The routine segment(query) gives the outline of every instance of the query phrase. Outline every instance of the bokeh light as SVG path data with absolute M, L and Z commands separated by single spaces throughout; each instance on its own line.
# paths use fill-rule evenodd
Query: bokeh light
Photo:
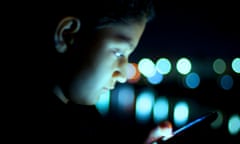
M 127 111 L 132 111 L 134 106 L 135 94 L 134 90 L 132 85 L 124 84 L 126 85 L 121 85 L 123 86 L 119 87 L 118 94 L 118 109 L 123 110 L 129 112 Z
M 216 59 L 213 63 L 213 70 L 218 74 L 223 74 L 225 72 L 226 68 L 226 64 L 224 60 L 220 58 Z
M 220 80 L 220 84 L 221 88 L 223 88 L 225 90 L 230 90 L 233 86 L 233 80 L 232 76 L 228 75 L 223 75 Z
M 99 111 L 101 115 L 105 116 L 107 115 L 109 111 L 110 99 L 110 91 L 106 91 L 108 92 L 101 94 L 99 99 L 97 103 L 96 102 L 96 107 L 98 111 Z
M 166 58 L 159 58 L 156 63 L 156 69 L 160 74 L 164 75 L 168 74 L 171 70 L 171 66 L 172 68 L 170 61 Z
M 141 73 L 146 77 L 152 77 L 154 75 L 156 70 L 154 62 L 150 59 L 148 58 L 143 58 L 139 61 L 138 66 L 138 68 L 140 72 Z
M 153 76 L 149 77 L 147 77 L 148 82 L 154 85 L 159 84 L 161 83 L 163 79 L 163 75 L 161 74 L 157 71 L 155 71 L 155 74 Z
M 237 135 L 240 131 L 240 116 L 238 114 L 234 114 L 229 118 L 228 125 L 228 130 L 231 135 Z
M 179 127 L 187 123 L 189 115 L 189 107 L 187 103 L 188 102 L 182 101 L 178 102 L 177 102 L 174 108 L 174 114 L 173 112 L 174 118 L 173 116 L 174 124 L 178 127 Z
M 198 74 L 194 72 L 187 74 L 186 78 L 185 76 L 185 82 L 184 80 L 186 87 L 193 89 L 198 87 L 200 83 L 200 78 Z
M 145 123 L 149 121 L 151 118 L 152 111 L 154 102 L 154 95 L 153 91 L 146 89 L 148 90 L 143 90 L 138 96 L 136 100 L 136 120 L 141 123 Z
M 233 71 L 239 74 L 240 72 L 240 58 L 239 57 L 234 59 L 233 60 L 231 65 L 233 70 Z
M 222 126 L 224 118 L 223 115 L 223 114 L 220 110 L 216 112 L 218 113 L 218 115 L 217 119 L 211 123 L 211 127 L 215 129 L 220 128 Z
M 164 96 L 160 96 L 162 97 L 158 97 L 155 102 L 154 104 L 153 113 L 153 118 L 155 123 L 159 123 L 159 122 L 167 119 L 168 118 L 169 108 L 169 104 L 168 99 Z
M 184 57 L 182 58 L 180 58 L 177 62 L 176 66 L 177 70 L 179 73 L 184 75 L 188 74 L 191 70 L 192 66 L 190 60 Z
M 128 64 L 127 73 L 128 83 L 136 83 L 140 80 L 141 76 L 140 72 L 138 68 L 138 65 L 135 63 L 130 63 Z

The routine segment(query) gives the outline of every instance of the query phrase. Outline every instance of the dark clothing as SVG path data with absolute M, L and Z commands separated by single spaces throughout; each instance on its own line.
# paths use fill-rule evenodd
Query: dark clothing
M 101 138 L 100 134 L 105 132 L 106 129 L 104 130 L 99 134 L 99 130 L 103 127 L 103 121 L 102 116 L 98 112 L 95 106 L 88 106 L 76 104 L 71 103 L 67 104 L 62 103 L 56 96 L 51 94 L 44 109 L 43 113 L 41 113 L 43 120 L 44 127 L 40 127 L 40 129 L 44 128 L 43 130 L 45 134 L 44 134 L 48 140 L 51 139 L 56 142 L 56 141 L 60 141 L 60 142 L 65 139 L 67 141 L 73 141 L 77 143 L 94 143 L 96 139 L 97 138 Z
M 115 118 L 108 118 L 101 116 L 95 106 L 87 106 L 70 103 L 66 104 L 63 103 L 54 95 L 46 84 L 48 82 L 45 78 L 41 78 L 41 75 L 47 75 L 38 68 L 36 70 L 37 75 L 30 75 L 30 73 L 36 73 L 32 66 L 31 69 L 23 75 L 19 75 L 20 80 L 18 84 L 19 88 L 10 90 L 15 94 L 9 94 L 9 98 L 15 97 L 13 100 L 9 100 L 8 107 L 12 109 L 11 112 L 7 112 L 6 121 L 4 133 L 11 137 L 6 139 L 9 143 L 10 140 L 26 143 L 65 143 L 69 144 L 73 143 L 82 144 L 95 144 L 122 143 L 126 144 L 131 143 L 137 144 L 142 143 L 149 131 L 143 129 L 134 123 L 132 123 L 127 120 Z
M 55 95 L 49 94 L 46 102 L 41 107 L 37 108 L 37 112 L 33 114 L 35 116 L 33 121 L 31 122 L 30 135 L 33 135 L 34 139 L 34 142 L 52 142 L 56 143 L 65 141 L 69 143 L 76 143 L 91 144 L 102 143 L 106 144 L 111 143 L 143 143 L 144 137 L 141 137 L 141 135 L 137 135 L 137 127 L 124 121 L 120 122 L 104 118 L 98 111 L 95 106 L 88 106 L 76 104 L 71 103 L 67 104 L 62 103 Z

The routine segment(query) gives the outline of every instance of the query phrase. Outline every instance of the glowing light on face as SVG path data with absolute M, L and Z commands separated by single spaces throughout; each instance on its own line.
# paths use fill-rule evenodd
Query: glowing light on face
M 85 66 L 83 71 L 80 71 L 73 79 L 70 83 L 70 88 L 69 92 L 73 100 L 77 103 L 81 104 L 92 105 L 97 103 L 99 97 L 105 89 L 108 90 L 112 90 L 117 82 L 124 83 L 127 81 L 127 70 L 128 58 L 135 49 L 142 34 L 145 28 L 146 21 L 141 21 L 139 22 L 130 23 L 127 25 L 113 25 L 100 29 L 96 32 L 95 43 L 89 47 L 87 55 L 93 53 L 97 54 L 88 61 L 81 64 Z

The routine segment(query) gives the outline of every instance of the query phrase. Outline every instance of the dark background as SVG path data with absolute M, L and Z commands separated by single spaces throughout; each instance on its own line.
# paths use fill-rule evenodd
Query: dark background
M 214 130 L 210 128 L 201 128 L 187 134 L 182 139 L 179 143 L 223 143 L 221 142 L 236 144 L 240 142 L 239 135 L 235 136 L 231 136 L 227 130 L 227 120 L 233 114 L 240 113 L 239 103 L 240 90 L 240 75 L 232 72 L 230 69 L 230 63 L 233 58 L 240 57 L 240 23 L 239 19 L 240 11 L 238 1 L 231 0 L 227 1 L 188 1 L 158 0 L 156 10 L 156 18 L 148 24 L 138 47 L 130 58 L 130 62 L 137 62 L 144 57 L 150 58 L 155 61 L 160 57 L 168 57 L 174 62 L 179 58 L 185 56 L 197 63 L 195 66 L 201 73 L 199 74 L 204 76 L 199 87 L 193 90 L 187 89 L 180 85 L 181 79 L 173 73 L 166 77 L 164 81 L 158 85 L 150 86 L 155 89 L 158 95 L 167 95 L 173 104 L 179 99 L 189 100 L 195 102 L 196 111 L 192 113 L 192 118 L 196 117 L 200 114 L 210 110 L 220 110 L 224 115 L 224 120 L 221 128 Z M 5 89 L 9 95 L 8 100 L 4 101 L 8 104 L 5 108 L 6 111 L 11 109 L 11 112 L 7 112 L 6 116 L 11 125 L 15 126 L 16 121 L 21 117 L 22 111 L 18 109 L 25 104 L 20 103 L 25 95 L 25 90 L 22 94 L 22 89 L 26 89 L 25 84 L 28 77 L 33 78 L 37 75 L 32 75 L 32 70 L 39 66 L 34 63 L 28 64 L 35 55 L 30 52 L 39 52 L 35 49 L 40 47 L 34 40 L 40 41 L 40 36 L 34 37 L 24 31 L 33 32 L 36 28 L 32 22 L 35 14 L 29 9 L 35 8 L 35 6 L 29 6 L 28 3 L 21 3 L 23 7 L 14 8 L 18 4 L 14 3 L 9 5 L 6 14 L 11 14 L 6 16 L 3 23 L 8 25 L 9 28 L 2 27 L 2 31 L 8 31 L 3 34 L 7 40 L 9 54 L 5 62 L 8 75 L 6 75 L 4 83 L 10 88 Z M 121 122 L 126 127 L 139 129 L 139 133 L 137 132 L 132 135 L 140 135 L 136 142 L 141 141 L 155 124 L 151 123 L 144 125 L 140 125 L 135 122 L 134 114 L 126 117 L 112 106 L 108 118 Z M 231 90 L 222 90 L 217 83 L 218 76 L 209 72 L 212 67 L 212 62 L 217 58 L 223 58 L 227 63 L 227 71 L 223 74 L 230 74 L 233 78 L 234 84 Z M 137 92 L 150 85 L 140 82 L 133 85 Z M 30 82 L 39 80 L 43 74 L 39 72 L 36 80 L 32 78 L 26 86 L 36 87 Z M 17 110 L 17 115 L 12 118 L 12 112 L 16 113 Z M 29 48 L 27 52 L 22 51 L 25 47 Z M 14 133 L 7 128 L 10 134 Z M 17 98 L 13 101 L 14 94 Z M 17 87 L 14 91 L 12 87 Z M 40 13 L 45 11 L 41 9 Z M 32 89 L 28 88 L 29 92 Z
M 156 9 L 157 11 L 156 18 L 147 25 L 146 30 L 139 44 L 139 46 L 130 58 L 130 62 L 137 62 L 144 57 L 149 58 L 156 62 L 157 59 L 161 57 L 168 57 L 174 64 L 180 57 L 187 57 L 193 62 L 193 67 L 202 77 L 200 86 L 195 91 L 187 90 L 180 86 L 178 82 L 182 80 L 175 75 L 177 74 L 173 72 L 165 79 L 167 79 L 163 84 L 155 86 L 157 90 L 159 89 L 160 93 L 166 93 L 174 95 L 178 94 L 181 92 L 192 97 L 192 95 L 199 100 L 198 102 L 223 108 L 223 110 L 240 112 L 240 110 L 236 109 L 239 102 L 237 100 L 240 94 L 239 90 L 240 86 L 240 76 L 231 70 L 231 62 L 233 58 L 240 57 L 240 23 L 239 19 L 240 15 L 240 10 L 237 3 L 234 1 L 224 1 L 220 2 L 210 1 L 159 1 Z M 220 75 L 215 74 L 212 72 L 212 62 L 218 58 L 222 58 L 226 63 L 226 71 L 222 74 L 228 74 L 232 76 L 234 81 L 234 84 L 232 89 L 228 91 L 221 89 L 217 83 L 217 81 Z M 215 101 L 216 97 L 220 101 Z M 174 87 L 174 91 L 170 90 Z
M 175 71 L 166 76 L 162 83 L 154 86 L 141 81 L 134 84 L 135 91 L 139 91 L 146 87 L 150 87 L 154 89 L 158 95 L 166 95 L 171 100 L 172 104 L 180 99 L 189 100 L 195 102 L 195 107 L 189 118 L 193 118 L 203 113 L 212 110 L 218 110 L 222 112 L 224 119 L 221 127 L 217 129 L 205 128 L 200 128 L 187 134 L 180 139 L 178 143 L 194 143 L 198 142 L 203 143 L 240 143 L 239 133 L 237 136 L 231 136 L 227 130 L 227 119 L 233 114 L 240 114 L 239 103 L 240 89 L 240 75 L 235 73 L 231 69 L 231 61 L 235 58 L 240 56 L 240 24 L 239 17 L 240 13 L 239 4 L 235 1 L 165 1 L 161 0 L 157 2 L 156 12 L 156 18 L 148 24 L 138 47 L 130 58 L 130 62 L 138 63 L 141 58 L 149 58 L 155 61 L 161 57 L 167 57 L 173 62 L 182 57 L 187 57 L 191 59 L 193 63 L 194 69 L 198 71 L 201 78 L 201 83 L 199 87 L 193 90 L 185 88 L 181 85 L 182 79 L 176 75 Z M 218 80 L 221 75 L 214 74 L 212 71 L 212 62 L 218 58 L 222 58 L 226 63 L 227 69 L 223 74 L 231 75 L 234 81 L 233 87 L 229 90 L 224 90 L 218 85 Z M 116 118 L 118 120 L 126 120 L 126 122 L 134 122 L 134 114 L 127 118 L 120 112 L 112 105 L 112 110 L 110 113 L 110 117 Z M 147 131 L 154 125 L 151 122 L 145 125 L 136 125 Z
M 142 47 L 139 51 L 143 50 L 146 54 L 152 57 L 157 56 L 169 56 L 176 57 L 184 55 L 193 57 L 198 58 L 216 57 L 231 58 L 238 56 L 238 58 L 240 53 L 239 47 L 240 45 L 239 40 L 240 36 L 239 19 L 240 10 L 239 10 L 237 2 L 233 1 L 224 1 L 220 2 L 210 1 L 159 1 L 156 9 L 157 11 L 156 18 L 153 22 L 149 24 L 147 28 L 143 39 L 142 39 L 140 47 Z

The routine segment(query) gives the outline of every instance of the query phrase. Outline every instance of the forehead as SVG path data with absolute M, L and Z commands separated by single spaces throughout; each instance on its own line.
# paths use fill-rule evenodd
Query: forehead
M 98 33 L 100 37 L 109 38 L 117 42 L 125 42 L 129 43 L 129 44 L 131 48 L 135 48 L 137 45 L 144 31 L 146 23 L 145 21 L 141 21 L 143 22 L 138 22 L 127 24 L 120 24 L 108 26 L 103 28 L 99 30 L 99 33 Z

